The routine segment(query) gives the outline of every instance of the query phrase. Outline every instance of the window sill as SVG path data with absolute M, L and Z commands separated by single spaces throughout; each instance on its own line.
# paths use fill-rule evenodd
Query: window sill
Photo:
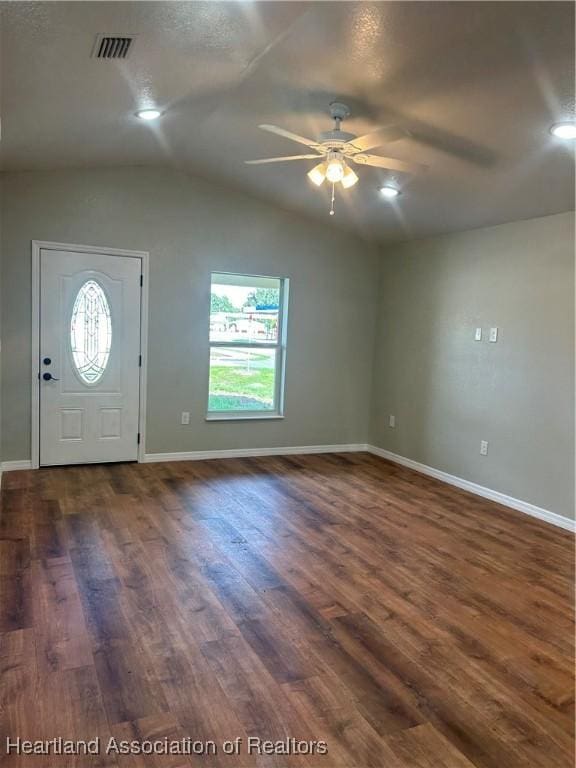
M 275 420 L 284 419 L 284 415 L 276 413 L 232 414 L 228 413 L 210 413 L 205 416 L 205 421 L 243 421 L 266 420 Z

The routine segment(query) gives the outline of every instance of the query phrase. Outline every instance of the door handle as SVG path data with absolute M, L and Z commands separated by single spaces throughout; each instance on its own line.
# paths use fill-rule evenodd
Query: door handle
M 52 374 L 48 372 L 44 372 L 46 373 L 42 374 L 42 377 L 44 381 L 58 381 L 60 380 L 52 376 Z

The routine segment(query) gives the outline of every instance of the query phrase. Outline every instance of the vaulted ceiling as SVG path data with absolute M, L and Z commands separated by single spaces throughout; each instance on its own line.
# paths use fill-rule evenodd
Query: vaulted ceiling
M 1 3 L 1 118 L 0 168 L 6 171 L 127 165 L 168 165 L 207 177 L 284 206 L 328 221 L 328 190 L 312 187 L 306 176 L 314 160 L 264 166 L 245 166 L 244 159 L 300 153 L 300 146 L 257 129 L 258 123 L 274 123 L 312 138 L 331 127 L 327 108 L 334 99 L 346 101 L 353 113 L 343 129 L 363 134 L 380 125 L 399 125 L 410 134 L 373 152 L 428 165 L 426 173 L 414 176 L 360 167 L 360 183 L 337 196 L 335 224 L 346 226 L 373 240 L 392 240 L 460 230 L 567 210 L 574 207 L 574 148 L 550 136 L 550 124 L 574 116 L 574 4 L 570 2 L 239 2 L 10 2 Z M 90 56 L 97 33 L 123 33 L 138 36 L 126 61 L 102 61 Z M 393 203 L 383 201 L 377 188 L 388 180 L 400 185 L 403 194 Z M 143 123 L 133 115 L 137 109 L 154 105 L 165 111 L 156 123 Z

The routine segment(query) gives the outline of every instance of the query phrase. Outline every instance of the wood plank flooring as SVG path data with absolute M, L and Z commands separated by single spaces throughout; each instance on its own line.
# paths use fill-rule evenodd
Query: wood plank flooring
M 0 523 L 0 662 L 2 671 L 0 753 L 6 750 L 6 737 L 28 739 L 101 739 L 102 750 L 110 740 L 190 739 L 215 742 L 218 754 L 178 755 L 4 756 L 6 767 L 71 767 L 298 766 L 393 768 L 569 768 L 573 765 L 573 539 L 568 533 L 366 454 L 343 454 L 153 464 L 100 465 L 4 474 Z M 247 739 L 326 741 L 328 755 L 248 754 Z M 240 755 L 224 755 L 221 744 L 242 738 Z

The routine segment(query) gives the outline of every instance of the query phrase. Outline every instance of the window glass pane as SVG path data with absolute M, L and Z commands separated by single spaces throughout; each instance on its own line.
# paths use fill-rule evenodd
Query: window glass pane
M 275 372 L 276 351 L 267 349 L 257 350 L 234 347 L 216 347 L 211 349 L 210 364 L 209 403 L 208 410 L 221 412 L 232 411 L 270 411 L 275 409 Z
M 112 330 L 109 305 L 105 293 L 99 284 L 93 280 L 87 280 L 79 290 L 73 307 L 70 325 L 70 341 L 73 360 L 77 371 L 82 380 L 88 384 L 96 384 L 101 378 L 106 370 L 110 353 L 112 337 Z
M 281 280 L 274 278 L 217 274 L 213 274 L 211 290 L 210 341 L 246 343 L 276 343 L 278 339 L 278 327 Z

